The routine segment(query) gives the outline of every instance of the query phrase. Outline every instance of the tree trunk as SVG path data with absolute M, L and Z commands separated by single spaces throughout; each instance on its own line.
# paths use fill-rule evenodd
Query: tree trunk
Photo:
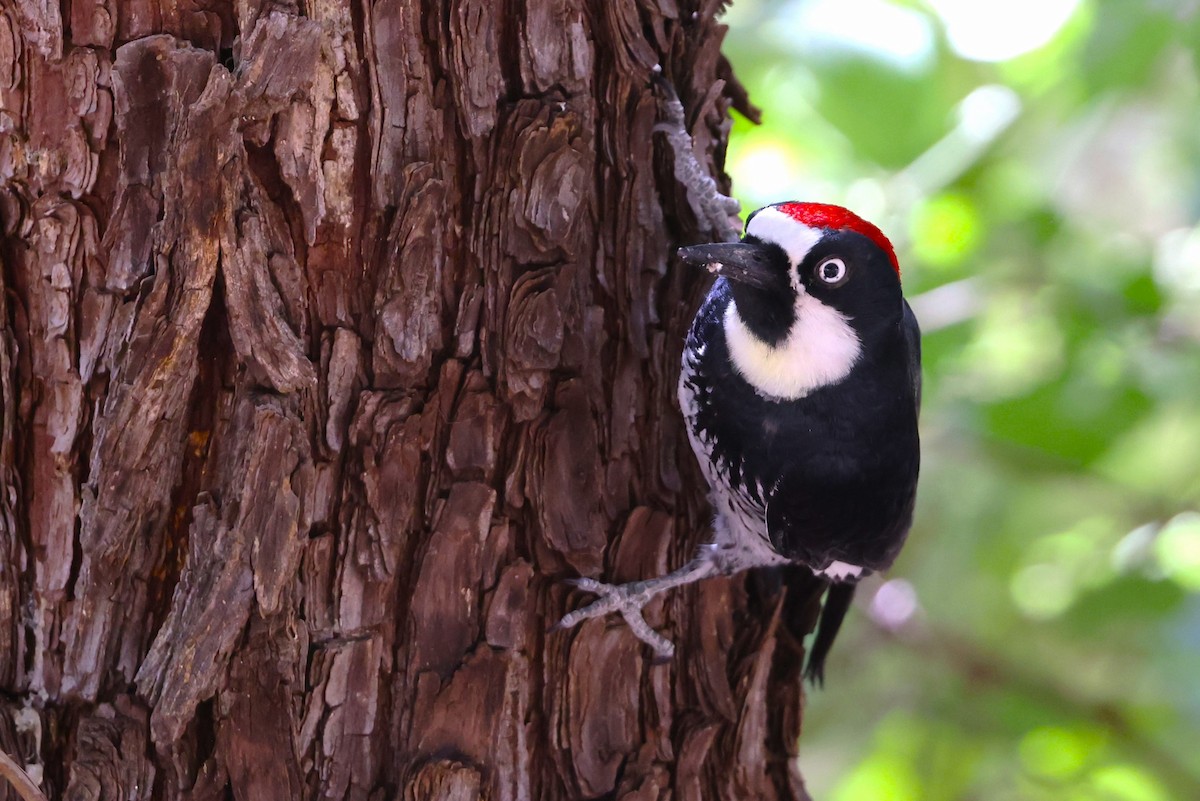
M 680 343 L 705 281 L 671 260 L 674 245 L 704 237 L 655 128 L 660 111 L 647 77 L 660 62 L 683 98 L 701 164 L 719 164 L 729 104 L 745 101 L 720 54 L 717 0 L 379 0 L 375 3 L 135 0 L 6 0 L 0 15 L 0 215 L 3 228 L 0 337 L 0 744 L 56 799 L 795 799 L 805 795 L 792 758 L 800 725 L 799 647 L 812 599 L 788 599 L 770 580 L 714 579 L 656 602 L 648 619 L 677 643 L 677 658 L 659 666 L 618 617 L 547 635 L 547 625 L 586 600 L 563 582 L 576 574 L 630 580 L 676 567 L 708 536 L 707 508 L 674 400 Z

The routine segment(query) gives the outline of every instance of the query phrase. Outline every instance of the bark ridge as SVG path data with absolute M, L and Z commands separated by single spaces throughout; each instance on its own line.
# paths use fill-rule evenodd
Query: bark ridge
M 704 280 L 672 264 L 674 245 L 714 235 L 693 213 L 656 128 L 662 112 L 649 78 L 660 63 L 679 92 L 699 163 L 720 165 L 730 105 L 745 100 L 721 54 L 717 0 L 415 0 L 271 2 L 73 0 L 0 6 L 0 745 L 56 799 L 203 799 L 667 799 L 806 797 L 793 761 L 800 722 L 799 645 L 811 599 L 786 599 L 769 581 L 713 580 L 658 602 L 648 619 L 680 642 L 676 662 L 658 666 L 619 621 L 593 621 L 566 635 L 545 628 L 578 601 L 562 581 L 576 574 L 625 580 L 667 571 L 707 537 L 707 511 L 673 400 L 680 346 Z

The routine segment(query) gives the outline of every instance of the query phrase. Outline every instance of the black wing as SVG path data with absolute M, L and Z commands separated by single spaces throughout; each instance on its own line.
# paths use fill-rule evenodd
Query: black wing
M 908 347 L 909 359 L 909 374 L 913 389 L 918 412 L 921 406 L 922 390 L 921 347 L 921 334 L 918 322 L 906 299 L 903 303 L 904 310 L 901 324 Z
M 903 542 L 910 524 L 917 472 L 917 463 L 902 467 L 882 488 L 867 480 L 840 487 L 819 487 L 808 481 L 782 481 L 768 504 L 768 529 L 777 545 L 787 543 L 789 556 L 819 569 L 836 557 L 869 569 L 881 569 L 889 566 Z M 825 663 L 855 593 L 856 582 L 832 582 L 829 587 L 821 612 L 815 636 L 810 646 L 805 675 L 815 686 L 823 684 Z M 920 329 L 914 314 L 905 300 L 901 324 L 907 353 L 907 375 L 918 412 L 921 404 L 922 382 Z M 859 559 L 850 558 L 848 551 L 853 551 Z

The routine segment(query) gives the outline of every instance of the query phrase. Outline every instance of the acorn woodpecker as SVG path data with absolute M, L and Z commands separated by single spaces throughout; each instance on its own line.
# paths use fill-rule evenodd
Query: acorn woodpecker
M 830 584 L 805 674 L 817 684 L 823 679 L 824 662 L 852 598 L 857 580 L 892 565 L 911 527 L 919 466 L 920 340 L 919 326 L 901 291 L 899 265 L 892 245 L 878 228 L 840 206 L 786 201 L 759 209 L 749 217 L 741 241 L 685 247 L 678 251 L 684 263 L 706 267 L 718 277 L 691 326 L 683 354 L 678 396 L 692 447 L 711 490 L 715 536 L 689 564 L 661 578 L 615 586 L 584 578 L 573 583 L 602 598 L 564 617 L 557 629 L 613 611 L 621 612 L 635 633 L 664 659 L 674 653 L 672 644 L 646 624 L 639 611 L 656 593 L 709 576 L 733 574 L 749 568 L 798 563 Z

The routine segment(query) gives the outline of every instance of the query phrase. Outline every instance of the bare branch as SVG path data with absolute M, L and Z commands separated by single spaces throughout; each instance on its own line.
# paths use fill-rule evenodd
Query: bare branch
M 0 775 L 12 785 L 24 801 L 48 801 L 46 797 L 23 769 L 4 751 L 0 749 Z

